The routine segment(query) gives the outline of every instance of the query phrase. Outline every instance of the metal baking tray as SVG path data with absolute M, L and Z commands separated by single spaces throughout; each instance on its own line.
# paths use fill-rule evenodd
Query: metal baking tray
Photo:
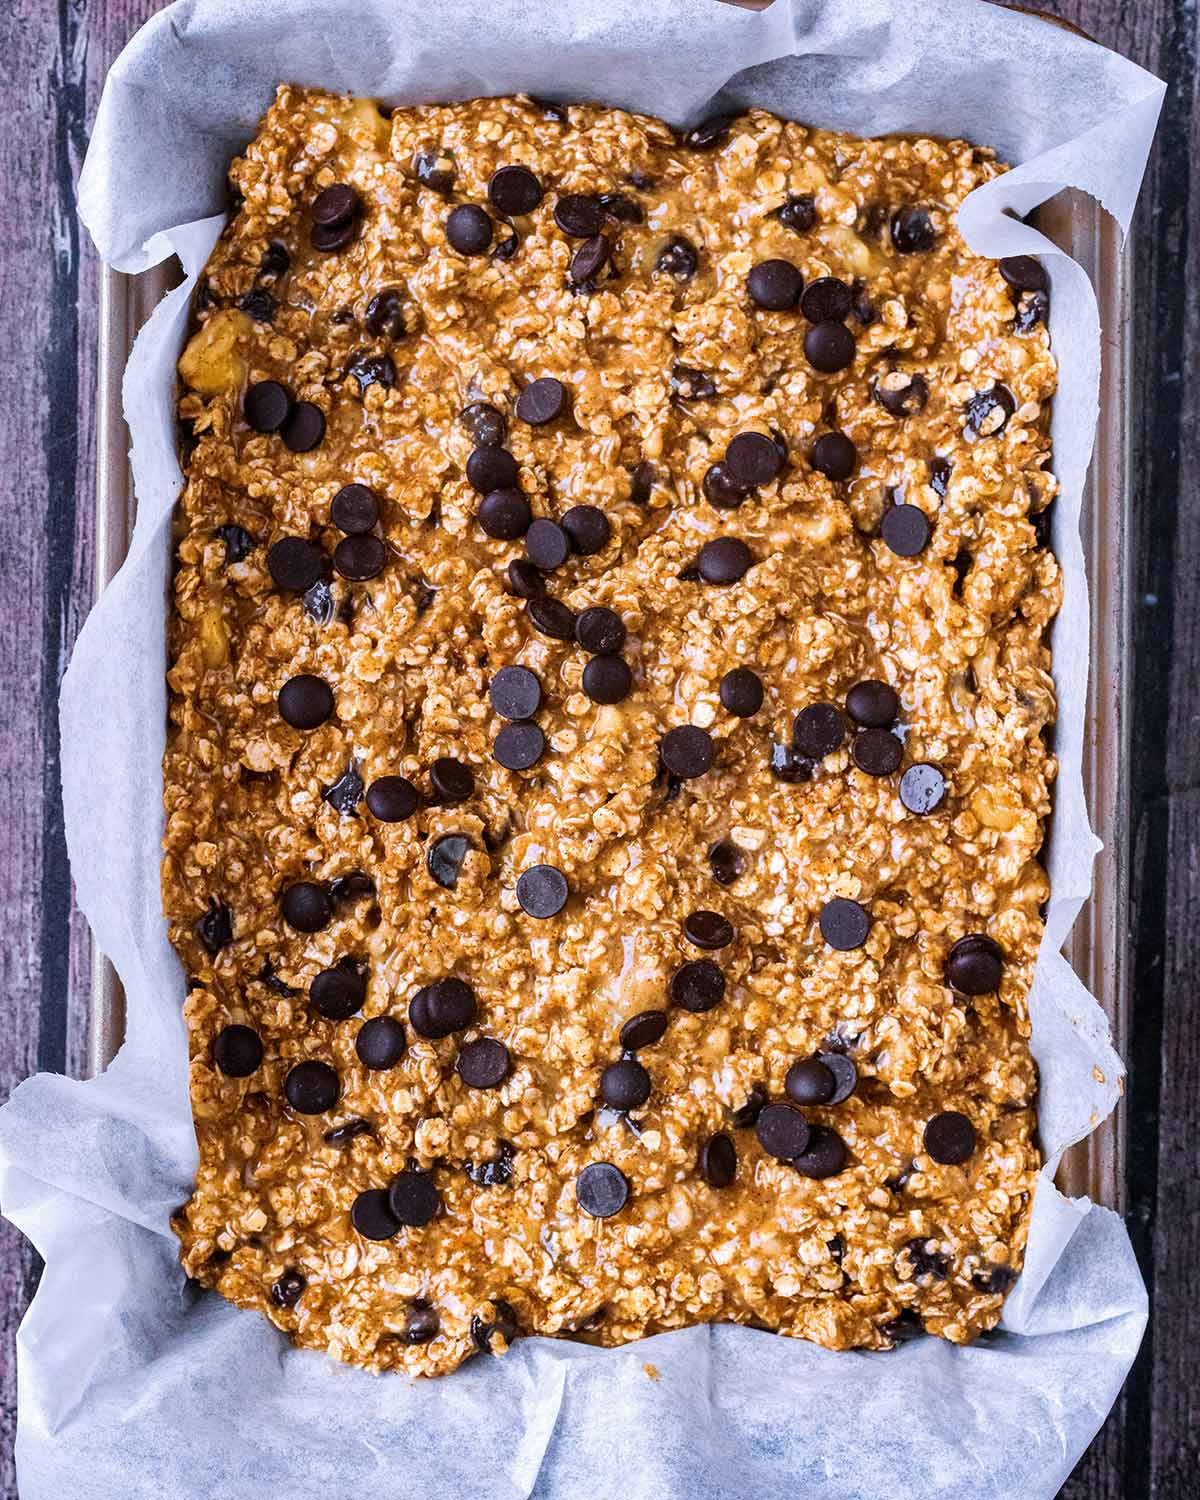
M 1118 1052 L 1124 1057 L 1129 1034 L 1127 763 L 1130 680 L 1129 437 L 1132 348 L 1130 251 L 1113 222 L 1090 197 L 1068 190 L 1038 210 L 1037 226 L 1086 269 L 1096 290 L 1103 333 L 1099 424 L 1080 525 L 1090 587 L 1092 646 L 1083 775 L 1092 824 L 1105 847 L 1096 860 L 1094 886 L 1064 950 L 1073 967 L 1107 1013 Z M 136 509 L 128 459 L 129 439 L 121 407 L 121 378 L 135 336 L 163 294 L 181 278 L 178 264 L 170 262 L 133 277 L 103 266 L 101 279 L 98 388 L 99 421 L 96 506 L 97 594 L 125 560 Z M 1124 1211 L 1124 1114 L 1120 1108 L 1094 1133 L 1064 1156 L 1057 1181 L 1064 1191 Z M 103 1070 L 119 1048 L 124 1028 L 124 1000 L 115 970 L 93 941 L 87 1064 L 91 1075 Z

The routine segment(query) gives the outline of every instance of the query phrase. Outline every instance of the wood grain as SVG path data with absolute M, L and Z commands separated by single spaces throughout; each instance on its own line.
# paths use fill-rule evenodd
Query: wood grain
M 1135 647 L 1133 783 L 1135 1023 L 1127 1104 L 1129 1226 L 1152 1293 L 1152 1330 L 1121 1400 L 1061 1494 L 1065 1500 L 1193 1500 L 1200 1491 L 1200 1355 L 1190 1330 L 1200 1295 L 1200 1174 L 1193 1142 L 1200 1119 L 1200 951 L 1190 937 L 1200 923 L 1200 775 L 1194 750 L 1200 725 L 1200 506 L 1184 503 L 1200 489 L 1200 256 L 1197 81 L 1198 22 L 1195 0 L 1043 0 L 1040 6 L 1167 78 L 1172 86 L 1136 225 Z M 61 828 L 55 707 L 59 677 L 91 595 L 97 266 L 75 216 L 73 186 L 105 70 L 159 0 L 6 0 L 0 8 L 0 54 L 5 60 L 0 136 L 0 180 L 6 184 L 6 224 L 0 247 L 5 293 L 0 300 L 0 366 L 7 374 L 0 414 L 0 468 L 7 490 L 0 511 L 0 898 L 9 921 L 0 954 L 0 1099 L 34 1068 L 81 1071 L 88 979 L 87 935 L 72 901 Z M 10 1452 L 16 1394 L 12 1338 L 39 1275 L 36 1257 L 22 1238 L 0 1221 L 0 1500 L 16 1497 Z

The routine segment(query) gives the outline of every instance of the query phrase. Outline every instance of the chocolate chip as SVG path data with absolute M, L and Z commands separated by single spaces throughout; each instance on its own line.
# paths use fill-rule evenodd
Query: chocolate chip
M 996 383 L 988 390 L 977 393 L 970 398 L 964 409 L 964 435 L 970 441 L 1001 436 L 1016 408 L 1016 401 L 1011 392 L 1002 384 Z
M 761 708 L 764 698 L 763 682 L 754 671 L 747 667 L 739 667 L 731 670 L 722 677 L 719 686 L 719 696 L 723 707 L 735 716 L 745 718 L 753 716 Z
M 336 225 L 324 225 L 314 224 L 310 232 L 310 243 L 315 250 L 324 253 L 330 253 L 343 248 L 354 240 L 358 232 L 359 224 L 356 216 L 352 216 L 344 223 Z
M 526 551 L 530 561 L 543 572 L 552 571 L 565 563 L 570 551 L 569 539 L 563 528 L 555 522 L 544 518 L 540 518 L 533 521 L 525 536 Z
M 410 1346 L 419 1346 L 431 1342 L 440 1332 L 440 1320 L 437 1312 L 426 1299 L 417 1298 L 411 1300 L 405 1308 L 403 1323 L 396 1336 L 403 1345 Z
M 799 752 L 795 747 L 779 742 L 772 742 L 769 765 L 772 775 L 778 780 L 787 784 L 798 784 L 811 780 L 814 769 L 813 761 Z
M 651 1079 L 647 1070 L 634 1059 L 622 1059 L 606 1067 L 601 1074 L 600 1085 L 601 1099 L 611 1108 L 623 1111 L 639 1108 L 648 1100 L 651 1090 Z
M 907 504 L 894 504 L 884 513 L 880 528 L 882 538 L 892 553 L 902 557 L 918 556 L 928 543 L 931 533 L 930 523 L 924 512 L 916 506 Z
M 692 1013 L 702 1013 L 712 1009 L 722 1000 L 726 987 L 725 977 L 719 966 L 709 959 L 687 961 L 676 970 L 671 982 L 671 998 L 673 1003 Z
M 363 582 L 375 577 L 383 570 L 387 561 L 387 549 L 381 539 L 371 534 L 347 535 L 338 543 L 333 555 L 333 567 L 338 574 L 349 581 Z
M 671 275 L 676 281 L 683 283 L 690 280 L 696 275 L 698 268 L 698 253 L 694 244 L 683 235 L 672 235 L 659 250 L 655 263 L 655 270 Z
M 264 1050 L 260 1036 L 252 1028 L 239 1024 L 232 1024 L 224 1027 L 214 1039 L 212 1047 L 213 1061 L 220 1072 L 228 1077 L 243 1078 L 252 1075 L 261 1064 Z
M 533 212 L 541 202 L 544 192 L 541 182 L 531 170 L 521 165 L 509 165 L 499 168 L 490 178 L 487 191 L 489 199 L 499 212 L 510 217 L 527 215 Z
M 261 433 L 277 432 L 284 424 L 293 408 L 293 400 L 290 390 L 284 385 L 271 379 L 252 384 L 248 387 L 243 400 L 243 414 L 248 425 L 255 431 Z
M 903 756 L 903 745 L 897 737 L 884 728 L 867 728 L 859 731 L 855 736 L 851 746 L 851 756 L 856 766 L 867 774 L 880 777 L 892 775 L 900 766 Z
M 623 1050 L 633 1052 L 657 1044 L 666 1033 L 668 1026 L 668 1013 L 658 1009 L 642 1012 L 626 1021 L 621 1028 L 618 1039 Z
M 623 1173 L 613 1164 L 606 1162 L 594 1162 L 583 1168 L 578 1176 L 576 1184 L 576 1196 L 581 1209 L 593 1218 L 607 1218 L 617 1213 L 624 1207 L 629 1195 L 629 1184 Z
M 358 804 L 363 799 L 364 785 L 355 765 L 351 762 L 339 778 L 322 792 L 322 797 L 339 815 L 346 816 L 354 814 Z
M 470 847 L 470 841 L 465 835 L 451 833 L 434 840 L 427 851 L 426 866 L 430 877 L 441 887 L 451 890 L 455 889 L 464 860 Z
M 924 1331 L 920 1316 L 911 1308 L 904 1308 L 896 1317 L 881 1325 L 880 1331 L 893 1341 L 892 1348 L 898 1343 L 907 1342 L 922 1335 Z
M 270 1292 L 272 1300 L 280 1308 L 292 1308 L 297 1304 L 307 1285 L 305 1277 L 297 1271 L 288 1268 L 271 1287 Z
M 789 1098 L 798 1105 L 819 1105 L 829 1103 L 835 1091 L 835 1081 L 832 1072 L 818 1059 L 814 1057 L 794 1062 L 786 1074 L 784 1088 Z
M 507 1301 L 498 1298 L 491 1303 L 492 1317 L 489 1322 L 476 1313 L 472 1318 L 470 1328 L 472 1340 L 482 1353 L 500 1353 L 492 1346 L 496 1339 L 502 1340 L 505 1347 L 510 1346 L 517 1336 L 518 1328 L 516 1313 Z
M 823 907 L 819 917 L 819 926 L 823 937 L 830 946 L 841 951 L 850 951 L 862 947 L 866 940 L 870 926 L 870 916 L 866 909 L 856 901 L 843 898 L 833 898 Z
M 304 593 L 320 578 L 324 566 L 321 551 L 310 542 L 300 537 L 291 536 L 282 538 L 271 546 L 267 554 L 268 569 L 276 586 L 290 591 Z
M 644 504 L 649 500 L 657 476 L 654 465 L 645 460 L 636 464 L 630 473 L 630 502 L 640 505 Z
M 989 1265 L 972 1274 L 971 1283 L 978 1290 L 991 1294 L 1004 1295 L 1014 1283 L 1018 1274 L 1008 1266 L 998 1265 Z
M 546 741 L 544 733 L 538 725 L 527 723 L 510 723 L 500 730 L 493 744 L 493 756 L 500 765 L 511 771 L 521 771 L 529 769 L 540 760 L 545 751 Z
M 900 707 L 899 700 L 894 690 L 886 683 L 872 678 L 855 684 L 849 691 L 846 700 L 846 711 L 850 718 L 859 726 L 882 727 L 890 726 L 898 715 Z
M 367 332 L 377 338 L 399 339 L 405 336 L 407 329 L 405 317 L 403 292 L 398 287 L 383 288 L 371 298 L 367 305 L 363 320 L 363 324 Z
M 804 1116 L 789 1103 L 766 1104 L 758 1116 L 755 1127 L 757 1139 L 763 1150 L 777 1159 L 790 1162 L 804 1151 L 810 1138 L 810 1128 Z
M 311 213 L 312 222 L 325 227 L 334 228 L 345 224 L 353 218 L 358 209 L 358 193 L 347 184 L 335 184 L 321 191 L 312 204 Z
M 517 489 L 505 488 L 492 491 L 485 495 L 476 512 L 477 521 L 486 535 L 498 540 L 514 541 L 525 535 L 533 521 L 531 508 L 525 495 Z
M 468 481 L 479 492 L 485 495 L 498 490 L 502 491 L 516 488 L 519 482 L 519 466 L 511 453 L 502 447 L 489 445 L 476 447 L 467 459 L 466 470 Z M 486 435 L 491 435 L 491 424 L 481 416 L 474 425 L 484 428 Z
M 399 1062 L 405 1051 L 406 1039 L 403 1024 L 389 1016 L 378 1016 L 368 1020 L 360 1027 L 355 1040 L 356 1053 L 361 1063 L 369 1070 L 380 1071 L 392 1068 Z
M 857 464 L 857 451 L 852 441 L 838 430 L 824 434 L 815 441 L 810 456 L 812 467 L 832 481 L 842 481 L 851 477 Z
M 784 458 L 774 441 L 765 434 L 751 431 L 737 434 L 729 441 L 724 458 L 725 467 L 734 484 L 749 489 L 768 484 L 777 476 L 783 466 Z
M 719 537 L 705 544 L 698 555 L 696 565 L 700 578 L 709 584 L 723 586 L 732 584 L 740 580 L 754 563 L 754 558 L 747 544 L 738 537 Z
M 373 385 L 377 384 L 385 389 L 392 389 L 396 382 L 396 373 L 394 363 L 388 355 L 371 354 L 365 351 L 357 351 L 347 363 L 344 372 L 346 378 L 354 378 L 358 385 L 360 396 Z
M 480 1038 L 467 1044 L 461 1049 L 456 1062 L 456 1071 L 468 1087 L 479 1090 L 488 1090 L 498 1087 L 508 1077 L 511 1070 L 511 1061 L 507 1047 L 501 1042 L 493 1038 Z
M 623 700 L 632 689 L 632 671 L 621 656 L 613 654 L 601 654 L 592 657 L 585 666 L 582 676 L 582 688 L 591 701 L 601 704 L 614 704 Z
M 672 367 L 670 374 L 670 381 L 672 392 L 682 400 L 701 400 L 715 398 L 718 394 L 716 383 L 710 375 L 701 370 L 676 362 Z
M 317 973 L 310 986 L 309 997 L 314 1009 L 325 1019 L 336 1021 L 345 1020 L 357 1013 L 365 1002 L 367 991 L 367 974 L 364 968 L 350 958 L 343 958 L 334 966 Z
M 702 776 L 710 769 L 713 759 L 713 742 L 707 731 L 697 726 L 683 725 L 669 730 L 660 740 L 660 753 L 662 761 L 669 772 L 683 780 L 693 779 Z
M 466 1166 L 467 1174 L 476 1185 L 482 1187 L 503 1186 L 511 1182 L 513 1175 L 513 1162 L 516 1152 L 511 1142 L 502 1139 L 497 1142 L 497 1153 L 494 1159 L 479 1164 L 471 1163 Z
M 1036 257 L 1025 255 L 1001 258 L 997 267 L 1005 282 L 1013 289 L 1019 291 L 1047 291 L 1049 285 L 1046 271 L 1042 263 Z
M 463 980 L 450 976 L 418 989 L 409 1004 L 409 1022 L 417 1034 L 428 1039 L 440 1039 L 467 1028 L 473 1023 L 478 1008 L 473 988 Z
M 997 942 L 985 934 L 968 934 L 954 943 L 948 953 L 945 971 L 946 980 L 957 992 L 971 996 L 993 993 L 999 988 L 1003 973 L 1003 951 Z
M 619 652 L 626 641 L 626 627 L 618 614 L 605 606 L 591 606 L 581 612 L 575 622 L 575 638 L 584 649 L 597 655 Z
M 834 277 L 825 276 L 816 279 L 807 285 L 800 300 L 801 314 L 812 324 L 843 321 L 850 315 L 853 305 L 854 295 L 850 286 Z
M 410 1170 L 399 1173 L 393 1178 L 387 1193 L 388 1205 L 393 1216 L 400 1224 L 409 1227 L 422 1227 L 431 1221 L 437 1214 L 440 1208 L 440 1198 L 436 1188 L 430 1177 L 426 1173 Z
M 569 509 L 561 518 L 561 524 L 568 537 L 572 550 L 579 555 L 592 555 L 603 549 L 610 539 L 611 527 L 608 518 L 602 510 L 592 505 L 578 505 Z
M 453 155 L 448 151 L 437 149 L 418 153 L 414 159 L 414 169 L 418 180 L 422 186 L 443 195 L 449 194 L 453 188 L 456 175 L 456 169 Z
M 898 418 L 905 418 L 921 411 L 927 403 L 929 392 L 927 383 L 923 375 L 911 372 L 893 371 L 876 381 L 872 387 L 873 398 L 891 415 Z
M 769 310 L 788 310 L 795 306 L 801 295 L 804 285 L 803 276 L 793 264 L 785 259 L 775 258 L 758 263 L 751 270 L 747 279 L 747 290 L 751 299 L 758 307 Z
M 225 550 L 225 565 L 235 564 L 244 560 L 256 544 L 255 539 L 238 524 L 228 523 L 215 528 L 214 535 L 223 542 Z
M 566 389 L 560 381 L 551 377 L 544 377 L 533 381 L 522 390 L 516 401 L 515 412 L 519 419 L 533 426 L 540 426 L 551 422 L 559 416 L 566 406 L 567 396 Z
M 390 775 L 376 779 L 366 791 L 366 800 L 369 811 L 382 822 L 398 822 L 406 820 L 414 814 L 419 804 L 419 795 L 414 785 L 406 778 L 400 775 Z
M 516 887 L 517 900 L 524 912 L 534 918 L 543 920 L 555 917 L 561 912 L 566 904 L 569 892 L 568 883 L 562 871 L 551 865 L 538 864 L 525 871 L 519 876 Z
M 435 797 L 443 805 L 452 805 L 466 801 L 473 795 L 475 787 L 474 774 L 468 766 L 452 757 L 438 757 L 433 762 L 430 771 L 430 779 Z
M 977 1142 L 976 1131 L 970 1120 L 962 1113 L 955 1111 L 945 1111 L 934 1116 L 926 1125 L 923 1136 L 924 1149 L 937 1163 L 948 1165 L 956 1165 L 965 1162 L 975 1151 Z
M 287 1102 L 296 1113 L 309 1114 L 324 1113 L 335 1106 L 340 1095 L 339 1079 L 333 1068 L 322 1062 L 311 1060 L 294 1065 L 287 1074 L 284 1083 L 284 1092 Z
M 310 451 L 319 445 L 325 435 L 326 421 L 323 411 L 312 402 L 299 401 L 294 404 L 280 429 L 280 435 L 285 446 L 292 452 L 301 453 Z
M 1048 293 L 1041 291 L 1021 294 L 1014 315 L 1014 332 L 1022 336 L 1029 334 L 1038 326 L 1048 322 L 1050 301 Z
M 303 881 L 287 886 L 281 899 L 281 912 L 284 920 L 296 930 L 308 933 L 319 931 L 328 925 L 333 915 L 332 903 L 325 889 L 317 883 Z
M 463 204 L 452 210 L 445 222 L 445 235 L 450 246 L 462 255 L 470 257 L 485 253 L 491 245 L 493 237 L 493 226 L 489 215 L 477 205 Z
M 784 226 L 798 234 L 806 233 L 812 228 L 816 220 L 815 201 L 812 195 L 805 194 L 799 195 L 793 194 L 771 214 Z
M 542 594 L 529 599 L 526 607 L 531 622 L 539 632 L 551 638 L 566 641 L 574 640 L 576 617 L 567 605 L 549 595 Z
M 194 931 L 197 939 L 210 955 L 214 956 L 233 940 L 232 912 L 227 905 L 210 897 L 207 910 L 196 921 Z
M 927 251 L 932 248 L 936 240 L 936 231 L 927 209 L 922 206 L 905 206 L 896 211 L 892 218 L 890 228 L 892 243 L 898 253 L 909 254 Z
M 769 1097 L 765 1088 L 761 1083 L 754 1083 L 744 1103 L 731 1113 L 731 1124 L 738 1129 L 747 1129 L 755 1125 L 763 1109 L 768 1102 Z
M 724 462 L 717 462 L 708 468 L 703 479 L 703 490 L 705 497 L 715 508 L 731 510 L 739 507 L 747 497 L 749 490 L 732 475 Z
M 304 592 L 303 607 L 307 616 L 319 625 L 327 625 L 334 616 L 334 601 L 332 591 L 328 583 L 319 579 Z
M 935 811 L 945 798 L 946 784 L 941 768 L 931 763 L 919 762 L 909 767 L 900 779 L 899 793 L 902 804 L 914 814 L 925 815 Z
M 379 520 L 379 509 L 375 494 L 364 484 L 352 483 L 342 487 L 331 500 L 330 517 L 334 525 L 346 535 L 358 535 L 368 533 Z
M 571 284 L 577 287 L 583 287 L 591 284 L 609 259 L 610 249 L 608 240 L 602 234 L 596 234 L 585 241 L 575 253 L 570 263 L 568 273 Z
M 714 951 L 724 948 L 733 942 L 735 934 L 731 923 L 722 914 L 709 910 L 699 909 L 690 913 L 684 920 L 682 927 L 684 937 L 694 946 L 704 950 Z
M 947 494 L 949 482 L 953 468 L 952 461 L 940 455 L 929 461 L 929 485 L 939 497 L 943 497 Z
M 533 563 L 526 559 L 513 559 L 508 565 L 506 572 L 510 592 L 519 598 L 530 599 L 544 592 L 545 582 L 540 572 Z
M 846 1168 L 849 1154 L 843 1138 L 832 1128 L 821 1125 L 813 1125 L 810 1130 L 809 1140 L 804 1150 L 792 1159 L 792 1165 L 801 1175 L 813 1179 L 823 1179 L 840 1174 Z
M 558 197 L 554 209 L 554 220 L 563 233 L 573 238 L 588 239 L 598 235 L 604 223 L 604 210 L 599 197 L 589 194 L 569 194 Z
M 238 308 L 249 316 L 256 322 L 269 325 L 273 323 L 277 305 L 275 299 L 266 290 L 259 288 L 252 288 L 239 298 L 237 304 Z
M 361 1117 L 351 1117 L 342 1124 L 325 1131 L 322 1138 L 324 1143 L 343 1150 L 353 1140 L 364 1135 L 374 1135 L 374 1130 L 369 1121 Z
M 854 336 L 842 322 L 824 321 L 810 327 L 804 338 L 804 351 L 809 364 L 817 371 L 823 373 L 836 373 L 848 367 L 854 360 L 856 349 Z
M 285 245 L 278 241 L 272 241 L 267 247 L 260 262 L 257 274 L 257 279 L 273 284 L 286 275 L 290 268 L 291 261 L 289 252 Z
M 732 1139 L 725 1133 L 719 1132 L 710 1136 L 699 1149 L 698 1168 L 700 1174 L 709 1186 L 719 1189 L 727 1187 L 735 1180 L 737 1168 L 737 1155 Z
M 390 1210 L 387 1191 L 379 1189 L 369 1189 L 357 1194 L 351 1208 L 351 1222 L 355 1230 L 366 1239 L 377 1241 L 387 1240 L 399 1232 L 401 1226 Z
M 350 903 L 375 894 L 374 881 L 360 869 L 333 878 L 329 886 L 329 895 L 335 905 Z
M 736 115 L 723 112 L 708 117 L 682 136 L 682 144 L 693 150 L 702 151 L 714 150 L 725 142 Z
M 831 1073 L 835 1081 L 834 1093 L 827 1102 L 831 1107 L 841 1104 L 854 1093 L 858 1080 L 858 1071 L 852 1059 L 843 1052 L 835 1051 L 822 1051 L 817 1054 L 819 1060 Z
M 489 696 L 493 707 L 502 717 L 514 721 L 530 720 L 537 713 L 541 700 L 541 687 L 537 675 L 527 668 L 519 666 L 508 666 L 500 669 L 493 678 L 489 688 Z
M 843 717 L 836 705 L 824 701 L 806 706 L 796 716 L 793 729 L 793 742 L 796 749 L 804 756 L 811 760 L 819 760 L 837 751 L 845 740 L 846 729 Z
M 713 844 L 706 853 L 713 878 L 723 887 L 731 886 L 744 873 L 746 862 L 745 854 L 732 841 L 725 839 Z

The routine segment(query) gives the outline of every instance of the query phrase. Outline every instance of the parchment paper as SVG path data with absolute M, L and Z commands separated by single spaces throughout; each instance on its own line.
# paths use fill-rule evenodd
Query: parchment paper
M 540 5 L 510 0 L 179 0 L 142 29 L 112 69 L 81 181 L 81 209 L 105 260 L 134 271 L 178 250 L 190 282 L 165 300 L 139 339 L 124 382 L 139 510 L 131 555 L 82 630 L 61 696 L 66 828 L 79 900 L 128 992 L 128 1042 L 106 1075 L 87 1084 L 44 1074 L 22 1085 L 0 1115 L 0 1184 L 5 1210 L 45 1256 L 46 1274 L 20 1332 L 19 1470 L 22 1500 L 252 1500 L 389 1493 L 552 1500 L 771 1497 L 1036 1499 L 1053 1496 L 1110 1407 L 1142 1336 L 1146 1299 L 1123 1225 L 1111 1212 L 1059 1197 L 1049 1178 L 1063 1147 L 1092 1130 L 1114 1105 L 1122 1073 L 1102 1016 L 1058 951 L 1088 890 L 1094 850 L 1079 775 L 1089 623 L 1077 517 L 1097 410 L 1099 334 L 1095 301 L 1082 271 L 1015 218 L 1067 183 L 1088 189 L 1127 226 L 1163 93 L 1157 79 L 1057 27 L 968 0 L 780 0 L 760 15 L 701 0 L 581 0 Z M 165 603 L 171 507 L 181 482 L 175 456 L 171 385 L 191 285 L 219 229 L 224 171 L 283 80 L 413 102 L 524 90 L 552 98 L 590 97 L 688 122 L 719 98 L 850 131 L 965 134 L 1022 165 L 969 199 L 960 222 L 983 254 L 1042 253 L 1053 285 L 1052 335 L 1062 374 L 1054 412 L 1055 467 L 1063 486 L 1053 532 L 1067 587 L 1054 638 L 1061 766 L 1048 859 L 1054 894 L 1031 1002 L 1047 1165 L 1036 1198 L 1026 1266 L 998 1331 L 964 1350 L 924 1338 L 885 1354 L 840 1354 L 730 1325 L 672 1333 L 614 1351 L 531 1337 L 438 1383 L 374 1377 L 289 1346 L 262 1318 L 186 1288 L 167 1216 L 187 1195 L 196 1155 L 187 1095 L 182 973 L 167 941 L 158 895 Z

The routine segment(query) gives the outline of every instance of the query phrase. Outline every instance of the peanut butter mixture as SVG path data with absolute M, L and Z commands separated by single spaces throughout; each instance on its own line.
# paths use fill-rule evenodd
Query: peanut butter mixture
M 679 134 L 655 118 L 512 97 L 398 110 L 285 86 L 231 176 L 236 205 L 196 296 L 194 332 L 179 364 L 186 454 L 170 642 L 164 901 L 185 972 L 199 1174 L 176 1223 L 187 1273 L 309 1346 L 365 1367 L 434 1375 L 532 1333 L 617 1344 L 683 1325 L 730 1319 L 839 1348 L 883 1349 L 922 1330 L 962 1343 L 995 1323 L 1021 1261 L 1039 1156 L 1027 1000 L 1049 887 L 1038 857 L 1055 763 L 1044 736 L 1056 713 L 1045 630 L 1060 601 L 1060 571 L 1045 545 L 1051 391 L 1047 276 L 1035 259 L 983 260 L 955 232 L 956 208 L 1002 167 L 969 143 L 837 136 L 754 111 Z

